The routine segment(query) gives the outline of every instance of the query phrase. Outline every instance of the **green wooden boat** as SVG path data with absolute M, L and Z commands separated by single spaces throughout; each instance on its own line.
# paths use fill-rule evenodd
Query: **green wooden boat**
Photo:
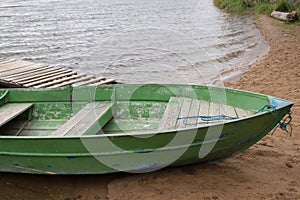
M 102 174 L 122 171 L 137 173 L 147 172 L 160 169 L 168 166 L 177 166 L 212 161 L 220 161 L 246 149 L 257 142 L 276 126 L 285 115 L 289 114 L 292 102 L 261 94 L 238 90 L 197 85 L 110 85 L 83 87 L 68 87 L 56 89 L 0 89 L 0 171 L 7 172 L 50 174 Z

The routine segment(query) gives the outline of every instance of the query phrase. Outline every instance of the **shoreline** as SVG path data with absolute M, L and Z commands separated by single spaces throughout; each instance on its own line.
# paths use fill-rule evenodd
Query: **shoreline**
M 261 192 L 261 194 L 254 196 L 266 199 L 296 199 L 300 198 L 300 119 L 299 115 L 300 111 L 300 25 L 285 24 L 284 22 L 265 16 L 261 16 L 256 21 L 257 26 L 269 43 L 270 47 L 269 53 L 261 60 L 252 64 L 248 69 L 244 75 L 235 80 L 226 82 L 224 86 L 229 87 L 262 93 L 293 101 L 294 105 L 292 109 L 293 115 L 293 119 L 292 123 L 293 129 L 293 134 L 291 138 L 283 130 L 277 130 L 273 136 L 268 135 L 248 150 L 242 153 L 237 157 L 232 158 L 225 162 L 230 164 L 239 160 L 251 160 L 252 166 L 258 169 L 252 172 L 253 177 L 259 177 L 255 184 L 263 184 L 268 180 L 268 186 L 262 189 L 257 188 L 251 192 L 256 193 Z M 265 162 L 260 164 L 260 160 Z
M 163 169 L 155 172 L 143 174 L 124 174 L 72 176 L 55 176 L 1 173 L 0 178 L 1 196 L 5 199 L 98 199 L 160 199 L 164 200 L 175 199 L 201 199 L 210 200 L 233 199 L 300 199 L 300 120 L 300 65 L 300 26 L 287 25 L 283 22 L 262 15 L 256 22 L 257 26 L 271 46 L 269 53 L 260 60 L 252 64 L 242 76 L 233 81 L 226 82 L 226 86 L 234 88 L 263 93 L 290 100 L 294 102 L 293 113 L 293 135 L 291 139 L 284 131 L 278 129 L 273 136 L 268 135 L 249 149 L 233 157 L 221 162 L 201 164 Z

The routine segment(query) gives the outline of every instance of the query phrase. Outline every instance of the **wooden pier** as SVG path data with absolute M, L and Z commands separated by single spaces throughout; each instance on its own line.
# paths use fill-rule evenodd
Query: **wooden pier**
M 0 87 L 7 87 L 30 88 L 53 88 L 67 86 L 69 85 L 76 86 L 94 85 L 109 84 L 117 82 L 113 79 L 102 77 L 98 77 L 91 75 L 79 73 L 71 69 L 64 68 L 51 66 L 43 64 L 20 60 L 0 58 Z

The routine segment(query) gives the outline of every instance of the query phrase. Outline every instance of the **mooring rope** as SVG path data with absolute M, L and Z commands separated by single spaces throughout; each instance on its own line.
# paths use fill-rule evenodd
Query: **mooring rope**
M 278 127 L 280 127 L 284 132 L 285 130 L 285 132 L 290 134 L 290 138 L 292 135 L 292 131 L 293 129 L 291 124 L 292 118 L 292 113 L 289 109 L 289 113 L 288 111 L 287 115 L 282 121 L 278 120 L 278 124 L 277 125 L 273 130 L 271 134 L 271 135 L 275 135 L 274 134 Z M 289 131 L 287 127 L 290 127 L 290 131 Z
M 199 118 L 203 121 L 211 121 L 220 120 L 224 120 L 239 119 L 236 117 L 229 116 L 222 114 L 221 115 L 209 116 L 200 116 L 202 115 L 196 116 L 192 116 L 178 117 L 177 120 L 186 119 Z
M 197 116 L 192 116 L 178 117 L 177 120 L 183 120 L 183 123 L 187 125 L 195 125 L 200 124 L 213 122 L 223 120 L 229 120 L 238 119 L 238 117 L 234 117 L 222 114 L 221 115 L 209 116 L 205 116 L 201 115 Z M 189 119 L 196 119 L 194 118 L 198 118 L 202 120 L 204 122 L 191 123 L 187 123 L 186 120 Z
M 271 104 L 267 104 L 265 105 L 254 113 L 256 114 L 262 112 L 267 111 L 271 109 L 273 110 L 271 111 L 275 111 L 276 109 L 276 105 Z
M 278 122 L 278 124 L 273 130 L 271 134 L 272 135 L 274 134 L 278 127 L 279 127 L 284 131 L 292 136 L 292 125 L 290 124 L 292 120 L 292 113 L 289 109 L 288 116 L 286 117 L 281 121 L 281 120 L 278 115 L 278 111 L 276 109 L 277 106 L 272 104 L 266 104 L 261 108 L 256 111 L 255 114 L 266 111 L 270 111 L 274 117 Z M 225 120 L 229 120 L 240 119 L 237 117 L 230 116 L 222 114 L 220 115 L 211 116 L 207 115 L 191 116 L 178 117 L 177 120 L 183 120 L 183 123 L 187 125 L 194 125 L 206 123 L 211 123 L 216 121 Z M 202 122 L 192 123 L 187 123 L 186 120 L 189 119 L 196 119 L 194 118 L 198 118 L 202 120 Z M 289 131 L 287 127 L 290 127 L 290 132 Z
M 271 104 L 267 104 L 258 110 L 255 114 L 266 111 L 270 110 L 272 114 L 277 121 L 278 123 L 274 129 L 273 130 L 271 134 L 271 135 L 275 135 L 274 134 L 278 127 L 280 128 L 287 133 L 289 133 L 291 137 L 292 135 L 292 127 L 291 123 L 292 119 L 292 112 L 289 110 L 286 117 L 281 121 L 280 117 L 279 116 L 278 111 L 276 109 L 276 105 Z M 290 127 L 290 131 L 289 131 L 287 127 Z

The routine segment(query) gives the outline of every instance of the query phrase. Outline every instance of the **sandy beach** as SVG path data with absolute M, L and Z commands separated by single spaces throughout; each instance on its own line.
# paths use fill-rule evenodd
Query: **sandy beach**
M 250 66 L 248 71 L 238 80 L 226 83 L 228 87 L 258 92 L 294 101 L 293 114 L 293 133 L 292 138 L 283 131 L 278 129 L 273 136 L 269 135 L 264 138 L 260 142 L 244 152 L 220 163 L 212 163 L 165 169 L 151 173 L 143 174 L 122 174 L 78 176 L 48 176 L 0 173 L 1 199 L 61 199 L 65 200 L 82 199 L 110 199 L 114 200 L 121 199 L 203 199 L 207 200 L 232 199 L 300 199 L 300 91 L 300 26 L 291 25 L 262 15 L 256 20 L 256 24 L 268 41 L 271 48 L 269 54 L 262 60 Z

